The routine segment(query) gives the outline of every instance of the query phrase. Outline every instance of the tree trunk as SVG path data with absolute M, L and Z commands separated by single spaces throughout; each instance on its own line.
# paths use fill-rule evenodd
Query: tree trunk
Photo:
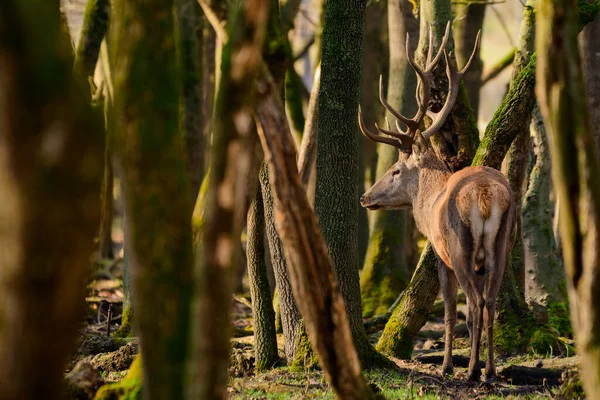
M 600 152 L 600 67 L 600 42 L 598 39 L 600 36 L 600 20 L 599 18 L 587 25 L 580 36 L 580 40 L 583 60 L 583 71 L 588 104 L 588 108 L 590 115 L 591 127 L 596 139 L 597 148 Z
M 363 366 L 368 368 L 382 359 L 369 344 L 363 327 L 358 268 L 358 176 L 359 168 L 357 112 L 361 70 L 361 56 L 363 40 L 366 0 L 328 0 L 325 6 L 325 17 L 321 74 L 321 83 L 319 95 L 319 138 L 317 144 L 317 179 L 315 195 L 315 211 L 332 260 L 344 299 L 353 339 Z
M 185 139 L 188 176 L 191 182 L 190 203 L 192 213 L 205 172 L 203 120 L 201 111 L 202 107 L 202 57 L 200 36 L 201 24 L 201 10 L 196 0 L 176 0 L 175 4 L 177 28 L 177 46 L 181 75 L 181 87 L 182 95 L 179 113 L 179 128 Z
M 412 217 L 407 210 L 389 211 L 375 211 L 373 227 L 371 232 L 367 254 L 360 279 L 363 310 L 363 316 L 367 317 L 385 313 L 408 283 L 412 272 L 412 266 L 408 262 L 408 255 L 411 246 L 416 247 L 408 231 L 408 219 Z M 388 5 L 389 48 L 390 57 L 387 98 L 388 103 L 405 115 L 412 115 L 417 109 L 414 95 L 416 88 L 416 76 L 406 60 L 405 37 L 410 32 L 411 42 L 410 47 L 415 49 L 418 39 L 418 21 L 414 16 L 410 6 L 401 0 L 389 0 Z M 377 177 L 381 177 L 398 159 L 398 150 L 390 145 L 378 144 Z M 378 104 L 375 100 L 377 93 L 368 102 Z M 390 113 L 389 118 L 394 118 Z
M 250 283 L 250 292 L 252 300 L 252 306 L 254 333 L 255 368 L 257 372 L 265 371 L 275 366 L 278 360 L 277 343 L 275 328 L 275 313 L 273 308 L 265 258 L 264 236 L 265 230 L 264 211 L 261 191 L 259 187 L 255 199 L 250 208 L 248 216 L 247 230 L 248 234 L 247 241 L 248 279 Z
M 459 66 L 464 66 L 468 61 L 474 47 L 476 38 L 478 31 L 482 29 L 486 10 L 486 4 L 465 3 L 455 5 L 456 18 L 453 26 L 457 61 Z M 464 84 L 475 119 L 476 120 L 479 113 L 480 91 L 482 84 L 483 61 L 479 52 L 464 79 Z
M 130 234 L 129 263 L 133 292 L 133 301 L 143 357 L 144 395 L 147 399 L 184 398 L 189 331 L 189 315 L 192 290 L 192 240 L 190 220 L 191 198 L 182 155 L 183 143 L 178 128 L 179 90 L 174 35 L 173 0 L 157 0 L 152 3 L 129 1 L 116 1 L 111 30 L 114 71 L 115 153 L 120 160 Z M 162 60 L 148 68 L 148 62 L 153 59 Z
M 0 285 L 3 297 L 1 305 L 0 354 L 3 361 L 0 370 L 1 397 L 7 399 L 62 399 L 63 372 L 74 345 L 78 327 L 84 315 L 85 280 L 90 270 L 89 263 L 100 216 L 100 187 L 103 171 L 103 141 L 102 122 L 97 113 L 92 111 L 89 87 L 84 79 L 74 80 L 72 72 L 73 61 L 70 41 L 62 25 L 59 10 L 55 3 L 35 0 L 8 1 L 0 2 L 0 167 Z
M 257 123 L 265 157 L 269 164 L 269 176 L 275 202 L 277 230 L 284 243 L 294 295 L 301 308 L 310 340 L 318 356 L 328 381 L 341 399 L 368 399 L 376 398 L 361 375 L 359 359 L 354 347 L 342 294 L 337 284 L 332 261 L 328 254 L 324 240 L 319 230 L 317 220 L 308 202 L 305 190 L 297 174 L 295 146 L 276 87 L 264 67 L 262 76 L 256 82 L 256 91 L 259 95 L 257 109 Z
M 548 131 L 553 167 L 553 181 L 558 194 L 561 214 L 559 223 L 575 337 L 581 360 L 581 375 L 584 388 L 589 399 L 598 399 L 600 391 L 600 306 L 597 288 L 600 283 L 600 270 L 598 250 L 600 246 L 600 168 L 595 138 L 591 129 L 589 117 L 586 110 L 585 90 L 577 44 L 578 21 L 576 3 L 572 0 L 553 0 L 538 3 L 536 9 L 538 13 L 538 31 L 536 44 L 539 60 L 537 71 L 538 84 L 536 90 L 545 124 Z
M 525 274 L 524 251 L 522 227 L 522 218 L 521 205 L 523 197 L 523 187 L 526 182 L 527 167 L 531 150 L 531 138 L 530 129 L 531 113 L 514 128 L 518 129 L 517 135 L 508 152 L 505 159 L 505 174 L 511 185 L 517 207 L 517 236 L 509 258 L 509 268 L 513 268 L 517 289 L 524 295 L 525 291 Z M 523 12 L 519 41 L 513 64 L 512 77 L 509 86 L 513 85 L 518 76 L 528 63 L 534 50 L 535 24 L 534 0 L 528 0 Z
M 94 73 L 98 59 L 100 50 L 100 45 L 106 34 L 108 27 L 110 11 L 110 0 L 91 0 L 87 2 L 79 42 L 75 54 L 75 58 L 74 69 L 85 77 L 94 77 Z
M 211 152 L 202 247 L 198 262 L 198 314 L 194 318 L 198 320 L 198 331 L 195 340 L 193 382 L 190 397 L 201 399 L 227 399 L 228 370 L 231 332 L 230 315 L 234 280 L 239 266 L 241 232 L 246 216 L 250 175 L 253 147 L 252 138 L 253 126 L 251 122 L 254 97 L 251 92 L 252 83 L 262 64 L 262 51 L 270 4 L 263 0 L 252 0 L 233 6 L 228 21 L 228 40 L 222 51 L 220 82 L 215 106 L 214 131 Z
M 265 164 L 261 169 L 259 180 L 261 185 L 264 207 L 265 228 L 269 244 L 269 250 L 274 271 L 277 290 L 277 297 L 281 316 L 282 330 L 284 338 L 284 347 L 286 359 L 289 364 L 293 362 L 295 356 L 297 339 L 299 331 L 299 325 L 301 317 L 294 298 L 288 272 L 288 268 L 283 247 L 275 226 L 274 201 L 269 182 L 269 174 Z
M 543 307 L 551 326 L 555 328 L 561 335 L 568 336 L 572 335 L 564 270 L 558 254 L 553 232 L 552 208 L 550 202 L 550 194 L 551 164 L 546 132 L 539 109 L 535 107 L 533 113 L 532 130 L 535 155 L 535 162 L 529 178 L 529 186 L 523 201 L 523 227 L 524 263 L 527 267 L 526 272 L 525 299 L 533 308 Z
M 402 292 L 398 304 L 392 313 L 377 344 L 377 349 L 384 354 L 403 359 L 410 359 L 413 351 L 413 339 L 426 322 L 433 304 L 439 292 L 440 286 L 437 271 L 437 265 L 438 259 L 429 241 L 424 249 L 414 274 L 408 287 Z
M 104 154 L 104 170 L 101 195 L 101 213 L 100 228 L 98 242 L 98 257 L 100 260 L 113 258 L 112 228 L 113 218 L 113 188 L 114 182 L 113 173 L 113 169 L 109 146 L 106 146 Z M 109 99 L 105 99 L 105 101 L 110 101 Z
M 374 99 L 378 99 L 379 80 L 381 76 L 386 76 L 389 68 L 389 58 L 387 42 L 387 11 L 385 2 L 375 2 L 365 9 L 365 28 L 362 58 L 362 72 L 360 92 L 360 102 L 364 117 L 370 121 L 383 122 L 386 110 Z M 359 135 L 359 195 L 374 183 L 377 164 L 377 144 L 362 135 Z M 359 207 L 358 234 L 358 264 L 360 269 L 364 266 L 366 254 L 368 250 L 370 235 L 370 231 L 373 226 L 375 213 L 370 211 L 363 207 Z

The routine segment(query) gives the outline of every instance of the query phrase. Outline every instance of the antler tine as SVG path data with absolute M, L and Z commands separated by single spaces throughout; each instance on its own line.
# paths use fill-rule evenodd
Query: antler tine
M 443 50 L 446 47 L 449 36 L 450 30 L 450 21 L 448 21 L 446 26 L 444 35 L 442 39 L 442 42 L 438 51 L 435 58 L 432 61 L 430 56 L 433 51 L 433 42 L 432 38 L 433 38 L 431 26 L 430 25 L 430 30 L 429 47 L 430 45 L 426 66 L 426 71 L 432 71 L 439 62 L 441 58 Z
M 428 51 L 425 65 L 427 70 L 427 66 L 431 63 L 431 61 L 433 54 L 433 28 L 431 24 L 429 26 L 429 36 Z
M 480 43 L 481 30 L 479 30 L 477 35 L 476 38 L 475 44 L 471 55 L 469 59 L 461 71 L 458 72 L 461 77 L 463 76 L 471 65 L 474 60 L 479 47 Z
M 401 121 L 411 129 L 415 129 L 418 127 L 418 123 L 416 123 L 411 119 L 404 116 L 396 110 L 388 103 L 384 97 L 383 92 L 383 80 L 382 75 L 380 75 L 379 84 L 379 95 L 380 101 L 386 110 L 388 110 L 393 116 Z
M 359 104 L 358 111 L 358 119 L 359 127 L 361 131 L 365 136 L 374 141 L 386 144 L 391 145 L 403 151 L 406 151 L 406 147 L 400 140 L 392 138 L 385 137 L 375 133 L 369 131 L 364 122 L 360 105 Z
M 379 127 L 377 123 L 375 123 L 375 126 L 378 131 L 382 133 L 393 137 L 398 139 L 403 143 L 408 140 L 412 145 L 412 137 L 401 131 L 402 132 L 396 132 L 390 129 L 386 129 Z
M 460 81 L 473 61 L 480 42 L 481 29 L 477 36 L 473 51 L 467 63 L 463 69 L 459 71 L 453 65 L 446 49 L 443 50 L 446 63 L 446 72 L 449 83 L 449 88 L 445 103 L 441 110 L 437 114 L 429 111 L 426 113 L 433 119 L 431 126 L 421 134 L 422 136 L 427 139 L 437 132 L 444 123 L 451 111 L 458 96 Z
M 461 77 L 460 73 L 456 70 L 452 64 L 447 51 L 444 48 L 444 55 L 446 62 L 446 73 L 448 78 L 449 90 L 443 107 L 437 114 L 430 111 L 426 114 L 432 118 L 432 123 L 429 128 L 422 132 L 422 136 L 426 139 L 430 137 L 440 129 L 449 115 L 457 99 L 459 90 Z

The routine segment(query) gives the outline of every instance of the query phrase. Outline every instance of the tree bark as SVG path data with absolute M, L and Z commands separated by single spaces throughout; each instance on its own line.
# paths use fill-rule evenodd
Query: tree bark
M 389 211 L 382 210 L 374 213 L 374 220 L 360 281 L 364 318 L 385 313 L 408 283 L 413 269 L 409 262 L 408 255 L 411 246 L 416 247 L 408 231 L 408 219 L 412 217 L 407 210 Z M 405 35 L 410 32 L 411 48 L 415 48 L 418 40 L 418 21 L 414 16 L 410 6 L 401 0 L 389 0 L 388 6 L 389 50 L 390 55 L 387 97 L 388 103 L 405 115 L 411 115 L 418 109 L 414 97 L 416 87 L 416 76 L 406 60 Z M 378 144 L 377 177 L 381 177 L 398 159 L 398 150 L 390 145 Z M 377 104 L 374 97 L 368 101 Z M 394 118 L 390 113 L 387 118 Z
M 100 216 L 100 187 L 103 170 L 103 143 L 102 120 L 91 109 L 90 89 L 85 80 L 72 78 L 73 58 L 69 38 L 62 25 L 58 7 L 54 3 L 35 0 L 9 1 L 0 2 L 0 145 L 0 285 L 3 297 L 1 305 L 0 352 L 3 361 L 0 370 L 0 397 L 7 399 L 62 399 L 63 372 L 76 338 L 77 329 L 84 315 L 85 280 L 90 270 L 89 263 Z
M 550 199 L 551 164 L 546 132 L 539 109 L 535 107 L 533 112 L 532 125 L 532 132 L 534 144 L 535 160 L 533 168 L 529 177 L 529 186 L 523 201 L 523 227 L 524 263 L 527 267 L 526 272 L 525 298 L 528 303 L 534 307 L 544 307 L 549 322 L 561 335 L 568 336 L 572 335 L 564 270 L 559 256 L 554 238 Z
M 531 149 L 531 138 L 530 129 L 531 113 L 525 118 L 523 118 L 517 127 L 518 132 L 505 158 L 505 174 L 511 185 L 517 207 L 517 236 L 509 258 L 509 268 L 512 268 L 518 289 L 523 296 L 525 292 L 525 274 L 524 251 L 522 225 L 522 214 L 521 207 L 523 196 L 523 188 L 526 181 L 527 168 Z M 509 83 L 509 87 L 513 85 L 519 74 L 529 61 L 534 50 L 535 24 L 534 0 L 528 0 L 524 9 L 520 31 L 519 41 L 513 64 L 512 78 Z
M 453 26 L 457 60 L 459 65 L 465 65 L 468 61 L 474 47 L 478 31 L 482 29 L 487 4 L 465 3 L 463 4 L 456 4 L 455 9 L 456 18 Z M 483 61 L 478 53 L 464 79 L 464 84 L 475 119 L 477 119 L 479 108 L 480 91 L 482 84 Z
M 262 51 L 270 4 L 263 0 L 253 0 L 233 5 L 228 22 L 228 40 L 222 51 L 220 82 L 215 108 L 214 129 L 211 153 L 202 247 L 198 263 L 198 314 L 193 318 L 198 319 L 198 328 L 194 352 L 193 386 L 191 390 L 191 398 L 206 399 L 227 399 L 227 390 L 231 327 L 230 320 L 231 298 L 235 276 L 239 267 L 240 237 L 247 211 L 249 171 L 252 166 L 252 113 L 254 97 L 251 93 L 252 83 L 262 64 Z
M 183 160 L 183 143 L 178 128 L 179 89 L 174 37 L 173 0 L 157 0 L 150 4 L 139 1 L 119 1 L 115 3 L 114 17 L 111 26 L 113 73 L 115 97 L 114 104 L 116 127 L 114 152 L 120 160 L 131 242 L 128 260 L 133 288 L 133 301 L 143 357 L 144 395 L 147 399 L 184 398 L 189 331 L 189 315 L 192 290 L 192 239 L 190 222 L 191 198 Z M 148 68 L 148 62 L 152 59 L 162 60 Z
M 275 274 L 275 278 L 277 290 L 277 297 L 280 311 L 283 336 L 284 336 L 284 348 L 286 359 L 289 365 L 293 362 L 296 351 L 296 344 L 299 332 L 299 325 L 301 317 L 296 304 L 292 290 L 283 245 L 278 235 L 275 224 L 274 200 L 269 181 L 269 172 L 264 164 L 259 177 L 263 199 L 265 224 L 268 241 L 271 260 Z
M 110 154 L 110 150 L 109 146 L 106 146 L 104 154 L 104 169 L 101 196 L 101 213 L 100 228 L 98 240 L 98 257 L 100 260 L 113 258 L 112 226 L 113 220 L 113 190 L 114 182 L 112 162 Z M 109 101 L 107 98 L 105 101 Z
M 287 123 L 283 106 L 278 96 L 276 87 L 268 75 L 268 71 L 264 67 L 263 74 L 256 84 L 258 96 L 257 121 L 261 141 L 270 172 L 269 176 L 275 202 L 277 230 L 284 243 L 294 295 L 302 312 L 310 340 L 319 358 L 327 379 L 340 399 L 369 399 L 375 397 L 361 375 L 359 359 L 354 347 L 343 298 L 337 283 L 332 261 L 328 254 L 323 237 L 320 233 L 315 215 L 312 211 L 307 199 L 305 190 L 297 174 L 295 147 Z
M 583 72 L 588 104 L 588 108 L 590 115 L 591 127 L 596 139 L 597 148 L 600 152 L 600 68 L 597 67 L 600 65 L 600 42 L 598 39 L 600 36 L 600 19 L 597 19 L 586 26 L 583 30 L 580 36 L 583 64 Z
M 361 69 L 361 54 L 363 41 L 366 0 L 328 0 L 325 6 L 325 20 L 323 36 L 322 70 L 319 98 L 319 137 L 317 145 L 317 181 L 315 195 L 315 211 L 332 260 L 344 299 L 353 339 L 363 367 L 369 367 L 381 361 L 381 357 L 368 342 L 362 322 L 362 309 L 360 295 L 357 246 L 358 242 L 358 176 L 359 168 L 357 111 Z
M 272 299 L 267 272 L 265 257 L 264 236 L 265 230 L 264 211 L 261 191 L 259 187 L 255 199 L 249 210 L 247 228 L 248 235 L 247 240 L 248 279 L 250 283 L 250 292 L 252 300 L 252 306 L 254 333 L 255 371 L 260 372 L 270 369 L 278 362 L 277 342 L 275 328 L 275 314 L 272 304 Z
M 181 75 L 180 81 L 182 94 L 179 113 L 179 128 L 185 139 L 187 168 L 191 186 L 190 194 L 191 200 L 191 213 L 195 204 L 202 181 L 204 177 L 205 151 L 204 129 L 201 110 L 202 106 L 202 71 L 201 32 L 201 10 L 196 0 L 176 0 L 175 4 L 177 28 L 177 46 Z
M 581 375 L 584 388 L 589 398 L 598 398 L 600 391 L 600 305 L 596 290 L 599 284 L 600 270 L 598 250 L 600 246 L 600 167 L 594 137 L 586 107 L 584 83 L 577 43 L 577 7 L 573 0 L 553 0 L 538 3 L 536 9 L 538 13 L 538 30 L 536 46 L 539 57 L 537 72 L 538 84 L 536 90 L 549 139 L 553 166 L 553 181 L 558 194 L 561 213 L 559 223 L 575 337 L 581 360 Z
M 79 42 L 75 54 L 74 70 L 83 75 L 86 79 L 89 77 L 94 77 L 94 73 L 99 56 L 101 42 L 105 37 L 108 27 L 110 12 L 110 0 L 91 0 L 87 2 Z

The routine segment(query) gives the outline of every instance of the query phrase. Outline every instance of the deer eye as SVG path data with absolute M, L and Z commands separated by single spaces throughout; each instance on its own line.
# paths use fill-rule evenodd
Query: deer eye
M 396 176 L 399 175 L 400 171 L 398 168 L 396 171 L 395 169 L 392 173 L 392 176 Z

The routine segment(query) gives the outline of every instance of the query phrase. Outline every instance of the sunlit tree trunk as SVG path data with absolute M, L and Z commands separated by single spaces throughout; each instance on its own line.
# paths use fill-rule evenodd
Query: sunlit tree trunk
M 600 399 L 600 300 L 597 289 L 600 282 L 599 250 L 600 246 L 600 165 L 586 105 L 584 84 L 577 42 L 578 25 L 577 8 L 574 0 L 550 0 L 537 3 L 536 9 L 538 13 L 538 29 L 536 44 L 539 61 L 537 72 L 538 84 L 536 90 L 545 124 L 549 134 L 553 169 L 553 181 L 558 194 L 561 213 L 559 223 L 575 337 L 581 360 L 581 377 L 588 399 Z
M 515 276 L 517 289 L 524 295 L 525 289 L 525 271 L 521 207 L 523 195 L 523 187 L 526 182 L 527 167 L 531 150 L 531 139 L 530 128 L 531 114 L 520 120 L 518 125 L 512 128 L 517 130 L 517 134 L 505 158 L 505 174 L 510 182 L 518 209 L 517 228 L 517 237 L 510 256 L 509 263 Z M 535 32 L 535 0 L 528 0 L 523 12 L 518 46 L 513 63 L 512 77 L 508 86 L 514 85 L 516 79 L 529 61 L 533 51 Z
M 552 207 L 550 200 L 551 174 L 551 163 L 547 135 L 539 109 L 535 107 L 533 111 L 531 128 L 534 145 L 534 165 L 529 177 L 529 184 L 523 200 L 523 228 L 524 262 L 526 266 L 525 295 L 526 300 L 533 309 L 536 315 L 547 316 L 549 322 L 559 333 L 566 336 L 572 334 L 571 329 L 564 269 L 556 247 L 553 230 Z M 545 308 L 545 312 L 540 313 L 539 307 Z
M 361 276 L 361 294 L 363 306 L 363 316 L 371 316 L 385 313 L 409 282 L 413 268 L 409 263 L 410 247 L 416 247 L 408 230 L 409 225 L 407 220 L 412 217 L 408 211 L 399 210 L 397 211 L 376 211 L 373 217 L 374 221 L 366 257 Z M 418 40 L 418 20 L 414 17 L 411 5 L 402 0 L 389 0 L 388 6 L 389 50 L 390 55 L 387 97 L 388 103 L 405 115 L 411 115 L 418 109 L 414 96 L 416 85 L 416 76 L 406 60 L 406 34 L 410 32 L 411 50 L 415 48 Z M 377 177 L 381 177 L 398 159 L 398 150 L 390 145 L 380 144 L 377 147 L 378 154 Z M 377 100 L 378 92 L 372 91 L 367 102 L 384 109 Z M 393 115 L 386 115 L 392 121 Z
M 247 233 L 248 231 L 247 242 L 248 278 L 252 303 L 254 335 L 255 370 L 259 372 L 267 370 L 275 366 L 278 360 L 277 343 L 275 328 L 275 313 L 272 303 L 272 298 L 267 273 L 267 266 L 265 260 L 265 227 L 262 194 L 259 186 L 257 194 L 248 213 Z
M 2 296 L 0 307 L 0 355 L 3 361 L 0 370 L 0 397 L 7 399 L 60 399 L 64 368 L 75 341 L 78 327 L 84 315 L 85 280 L 90 270 L 89 264 L 100 216 L 100 189 L 103 170 L 103 149 L 104 143 L 101 118 L 92 110 L 89 86 L 84 79 L 74 79 L 72 49 L 56 3 L 36 0 L 7 1 L 0 2 L 0 126 L 0 285 Z

